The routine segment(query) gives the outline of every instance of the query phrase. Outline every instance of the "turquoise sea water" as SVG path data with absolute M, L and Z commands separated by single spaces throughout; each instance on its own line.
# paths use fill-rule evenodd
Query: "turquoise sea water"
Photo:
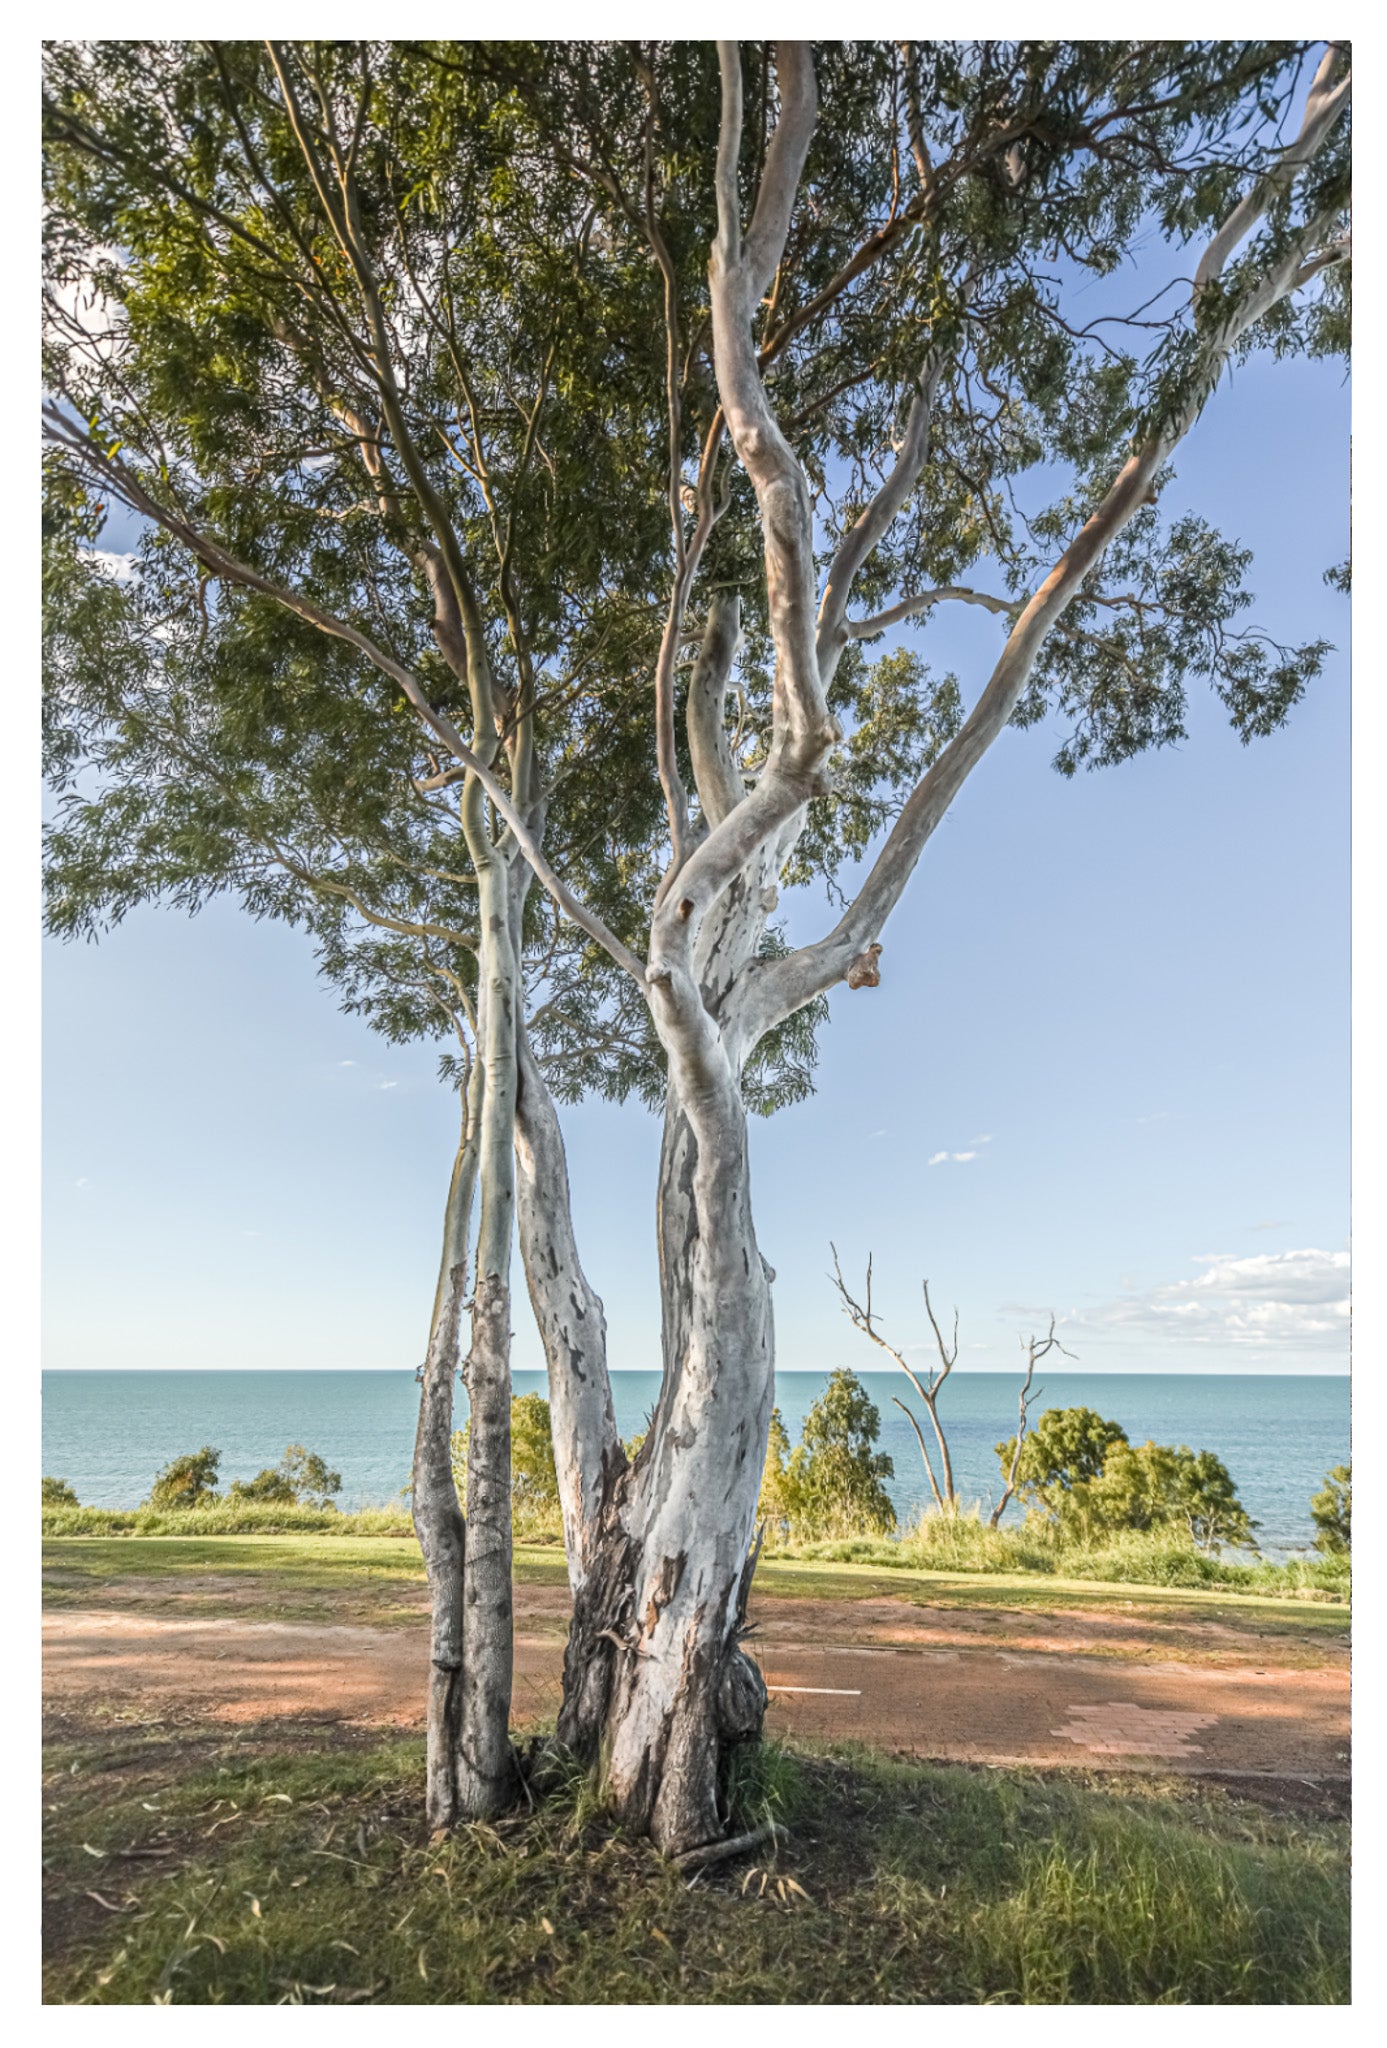
M 393 1371 L 96 1371 L 47 1371 L 43 1377 L 43 1471 L 69 1480 L 85 1504 L 130 1508 L 144 1498 L 156 1469 L 178 1454 L 210 1444 L 222 1452 L 221 1479 L 249 1478 L 297 1441 L 320 1453 L 343 1476 L 342 1507 L 386 1503 L 408 1482 L 418 1394 L 412 1373 Z M 1056 1374 L 1047 1376 L 1038 1409 L 1085 1404 L 1123 1425 L 1132 1441 L 1154 1439 L 1214 1451 L 1228 1467 L 1270 1553 L 1305 1547 L 1314 1535 L 1307 1504 L 1328 1468 L 1349 1458 L 1349 1383 L 1346 1377 Z M 1017 1375 L 956 1372 L 941 1401 L 961 1496 L 991 1504 L 1000 1485 L 994 1444 L 1015 1428 Z M 903 1522 L 924 1506 L 929 1494 L 911 1428 L 891 1396 L 912 1394 L 901 1374 L 861 1375 L 881 1415 L 880 1447 L 894 1459 L 893 1497 Z M 659 1388 L 655 1373 L 615 1373 L 613 1379 L 618 1425 L 626 1437 L 644 1428 Z M 778 1377 L 777 1400 L 793 1441 L 826 1380 L 823 1374 L 784 1372 Z M 516 1392 L 546 1391 L 544 1373 L 516 1374 Z

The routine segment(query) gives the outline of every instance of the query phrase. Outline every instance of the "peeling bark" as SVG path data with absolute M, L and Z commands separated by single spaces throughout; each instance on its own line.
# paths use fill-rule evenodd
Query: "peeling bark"
M 477 861 L 482 934 L 481 1056 L 485 1079 L 479 1137 L 481 1197 L 470 1347 L 464 1370 L 471 1415 L 466 1506 L 467 1533 L 462 1622 L 465 1676 L 457 1766 L 459 1813 L 469 1818 L 487 1818 L 505 1809 L 514 1798 L 518 1779 L 509 1737 L 513 1647 L 510 1409 L 510 1256 L 515 1213 L 514 1131 L 518 973 L 512 941 L 511 868 L 493 851 Z
M 442 1260 L 425 1363 L 421 1370 L 421 1397 L 412 1472 L 412 1515 L 429 1582 L 431 1609 L 431 1658 L 426 1737 L 426 1817 L 431 1828 L 449 1828 L 459 1816 L 456 1759 L 461 1729 L 463 1682 L 463 1594 L 465 1559 L 465 1526 L 452 1473 L 453 1386 L 458 1367 L 460 1322 L 466 1288 L 467 1245 L 477 1166 L 475 1112 L 481 1100 L 481 1068 L 474 1068 L 466 1124 L 452 1173 L 446 1209 Z

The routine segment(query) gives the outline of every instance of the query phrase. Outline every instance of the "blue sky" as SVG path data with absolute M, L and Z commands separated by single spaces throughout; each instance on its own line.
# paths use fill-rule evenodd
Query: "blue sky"
M 875 1252 L 879 1301 L 898 1342 L 921 1347 L 920 1278 L 960 1317 L 961 1367 L 1010 1369 L 1022 1335 L 1054 1311 L 1082 1370 L 1339 1372 L 1347 1369 L 1349 684 L 1347 604 L 1321 578 L 1348 550 L 1348 394 L 1337 365 L 1259 362 L 1225 384 L 1181 453 L 1165 509 L 1195 508 L 1254 550 L 1255 621 L 1288 641 L 1324 635 L 1339 649 L 1284 732 L 1242 748 L 1211 698 L 1194 698 L 1187 744 L 1066 783 L 1050 769 L 1053 734 L 1008 732 L 980 767 L 932 843 L 885 937 L 880 989 L 834 995 L 814 1098 L 753 1130 L 757 1228 L 773 1267 L 781 1369 L 878 1362 L 842 1319 L 826 1277 L 833 1239 L 851 1275 Z M 45 946 L 45 1363 L 50 1366 L 414 1366 L 422 1352 L 455 1119 L 430 1048 L 393 1049 L 337 1010 L 303 940 L 218 904 L 195 920 L 141 912 L 98 946 Z M 653 1201 L 659 1125 L 645 1111 L 588 1104 L 565 1115 L 580 1244 L 607 1308 L 615 1368 L 659 1364 Z M 943 614 L 919 642 L 936 667 L 955 667 L 971 700 L 1000 644 L 995 620 Z M 516 1367 L 542 1363 L 522 1290 L 516 1310 Z M 821 929 L 821 906 L 791 904 L 792 937 Z

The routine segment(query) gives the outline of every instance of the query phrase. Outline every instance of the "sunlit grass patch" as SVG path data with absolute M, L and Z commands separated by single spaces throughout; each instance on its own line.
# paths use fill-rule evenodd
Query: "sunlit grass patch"
M 530 1811 L 431 1842 L 421 1826 L 422 1760 L 416 1741 L 363 1741 L 313 1730 L 212 1733 L 117 1728 L 53 1748 L 47 1784 L 47 1997 L 51 2002 L 112 2003 L 1335 2003 L 1348 1997 L 1346 1832 L 1341 1824 L 1274 1813 L 1180 1781 L 960 1769 L 766 1746 L 739 1759 L 731 1789 L 739 1822 L 777 1819 L 789 1840 L 691 1881 L 614 1827 L 577 1776 Z

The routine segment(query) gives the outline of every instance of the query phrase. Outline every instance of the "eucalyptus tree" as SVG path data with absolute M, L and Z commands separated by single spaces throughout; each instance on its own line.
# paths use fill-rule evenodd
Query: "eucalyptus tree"
M 216 893 L 231 893 L 250 914 L 305 928 L 339 1000 L 394 1042 L 431 1037 L 452 1041 L 439 1066 L 460 1100 L 461 1126 L 444 1215 L 443 1244 L 421 1381 L 411 1503 L 432 1586 L 433 1663 L 428 1705 L 429 1818 L 442 1825 L 457 1815 L 456 1753 L 475 1664 L 463 1661 L 462 1625 L 468 1534 L 451 1478 L 439 1485 L 439 1441 L 447 1452 L 478 1175 L 485 1066 L 477 1059 L 480 955 L 476 882 L 447 792 L 420 792 L 408 772 L 409 749 L 389 705 L 334 690 L 311 642 L 289 658 L 277 641 L 218 635 L 148 546 L 123 559 L 95 553 L 58 528 L 45 561 L 45 759 L 56 802 L 45 836 L 46 923 L 61 937 L 98 937 L 138 904 L 160 902 L 193 914 Z M 582 968 L 573 933 L 532 896 L 519 923 L 520 1024 L 531 1072 L 531 1116 L 553 1116 L 551 1086 L 570 1097 L 598 1075 L 611 1092 L 659 1086 L 649 1037 L 607 1013 L 594 1036 L 589 1014 L 602 977 Z M 581 774 L 566 778 L 556 761 L 550 827 L 565 845 L 593 837 Z
M 1284 649 L 1238 628 L 1246 556 L 1190 514 L 1161 519 L 1172 458 L 1231 362 L 1251 350 L 1342 347 L 1347 78 L 1340 51 L 1324 53 L 1303 108 L 1303 47 L 1097 45 L 778 49 L 772 67 L 723 45 L 716 137 L 711 80 L 688 48 L 640 54 L 642 100 L 613 93 L 610 52 L 558 57 L 577 77 L 554 147 L 609 205 L 610 234 L 644 245 L 665 286 L 673 575 L 655 690 L 656 749 L 671 846 L 643 957 L 592 929 L 645 994 L 669 1064 L 660 1217 L 665 1369 L 658 1409 L 633 1470 L 611 1436 L 568 1446 L 600 1508 L 578 1597 L 561 1734 L 605 1761 L 609 1787 L 629 1818 L 676 1852 L 706 1841 L 717 1826 L 720 1753 L 758 1725 L 764 1695 L 737 1642 L 772 1393 L 771 1276 L 752 1227 L 742 1074 L 762 1034 L 835 985 L 877 986 L 883 925 L 949 802 L 1007 724 L 1064 719 L 1057 766 L 1103 765 L 1179 737 L 1189 676 L 1207 676 L 1245 739 L 1281 723 L 1319 666 L 1324 646 Z M 908 668 L 905 700 L 932 725 L 922 766 L 863 882 L 822 939 L 777 958 L 763 946 L 765 919 L 834 806 L 833 769 L 861 762 L 861 728 L 844 733 L 838 682 L 853 646 L 954 602 L 981 604 L 1004 620 L 1004 649 L 965 713 L 957 691 Z M 1066 285 L 1112 268 L 1140 230 L 1168 250 L 1177 293 L 1142 319 L 1154 342 L 1142 359 L 1068 317 Z M 771 666 L 738 664 L 736 608 L 716 553 L 719 515 L 749 480 L 762 542 Z M 686 748 L 678 748 L 676 661 L 691 599 L 707 589 L 703 649 L 683 697 Z M 1026 505 L 1013 480 L 1059 469 L 1060 495 Z M 883 772 L 880 733 L 865 748 L 870 776 Z
M 61 57 L 49 127 L 58 164 L 50 434 L 72 490 L 120 495 L 220 585 L 219 607 L 332 636 L 391 683 L 438 749 L 427 784 L 459 778 L 518 875 L 523 862 L 646 1008 L 666 1070 L 659 1208 L 663 1380 L 656 1415 L 633 1464 L 614 1432 L 599 1308 L 579 1266 L 553 1123 L 529 1121 L 526 1045 L 514 1045 L 526 1269 L 548 1356 L 575 1607 L 560 1735 L 602 1765 L 615 1803 L 670 1853 L 693 1852 L 717 1833 L 725 1748 L 759 1729 L 765 1691 L 739 1645 L 773 1388 L 772 1279 L 752 1223 L 746 1120 L 770 1042 L 813 1016 L 833 986 L 878 987 L 883 928 L 948 805 L 1007 725 L 1060 721 L 1059 768 L 1108 765 L 1180 737 L 1189 678 L 1209 679 L 1244 739 L 1282 723 L 1319 667 L 1325 647 L 1280 648 L 1240 625 L 1246 555 L 1189 512 L 1163 516 L 1175 455 L 1229 366 L 1252 349 L 1334 351 L 1346 344 L 1347 69 L 1337 45 L 1058 43 L 819 46 L 410 45 L 210 54 L 120 45 Z M 607 764 L 613 803 L 643 776 L 662 802 L 665 860 L 641 944 L 540 840 L 532 783 L 546 717 L 580 720 L 609 704 L 601 634 L 661 610 L 650 644 L 648 746 Z M 1005 636 L 996 665 L 970 687 L 932 674 L 913 647 L 861 651 L 960 602 L 994 612 Z M 1126 322 L 1078 324 L 1076 284 L 1119 267 L 1138 239 L 1167 259 L 1155 300 Z M 826 875 L 839 913 L 818 939 L 791 949 L 771 924 L 782 884 Z M 497 416 L 534 524 L 509 527 L 479 442 Z M 73 341 L 72 280 L 99 276 L 123 316 Z M 542 691 L 540 653 L 575 680 Z M 474 706 L 469 739 L 451 716 L 464 686 Z M 490 538 L 485 610 L 472 564 Z M 872 856 L 849 888 L 848 854 Z
M 648 1001 L 669 1070 L 659 1222 L 665 1344 L 660 1402 L 633 1469 L 612 1437 L 574 1445 L 602 1505 L 573 1629 L 562 1734 L 603 1759 L 611 1795 L 670 1852 L 690 1852 L 716 1833 L 724 1749 L 758 1728 L 765 1692 L 737 1643 L 773 1393 L 772 1280 L 753 1225 L 742 1074 L 763 1035 L 835 986 L 877 987 L 884 926 L 949 804 L 1007 725 L 1060 719 L 1059 769 L 1110 764 L 1181 736 L 1189 678 L 1207 678 L 1245 741 L 1280 725 L 1320 667 L 1324 644 L 1285 649 L 1238 625 L 1247 556 L 1189 512 L 1162 517 L 1176 455 L 1230 366 L 1254 350 L 1332 352 L 1346 346 L 1347 58 L 1338 45 L 777 45 L 772 60 L 728 42 L 719 46 L 718 125 L 682 110 L 714 105 L 712 80 L 688 47 L 640 54 L 643 120 L 623 134 L 596 60 L 559 148 L 648 253 L 665 286 L 672 574 L 653 710 L 670 851 L 642 955 L 602 933 L 580 901 L 568 902 Z M 951 603 L 979 603 L 1002 619 L 1004 644 L 967 702 L 912 668 L 908 699 L 931 729 L 924 762 L 860 882 L 822 937 L 778 955 L 764 947 L 766 920 L 833 803 L 835 763 L 862 759 L 834 691 L 851 648 Z M 735 729 L 728 708 L 737 662 L 736 600 L 709 587 L 700 659 L 684 695 L 685 752 L 677 743 L 676 658 L 694 592 L 719 580 L 713 548 L 728 456 L 754 495 L 772 661 L 768 692 L 742 669 Z M 1113 270 L 1139 235 L 1166 253 L 1169 290 L 1128 327 L 1079 326 L 1069 308 L 1074 281 Z M 869 773 L 883 775 L 880 733 L 869 735 Z M 706 293 L 697 282 L 690 244 L 709 262 Z M 1016 481 L 1030 470 L 1041 486 L 1028 504 Z
M 578 493 L 615 492 L 643 432 L 633 404 L 626 439 L 615 423 L 627 361 L 650 343 L 648 325 L 612 348 L 594 317 L 609 264 L 593 237 L 592 207 L 568 180 L 520 179 L 505 93 L 473 68 L 402 48 L 108 44 L 50 46 L 46 64 L 47 199 L 45 322 L 50 525 L 57 549 L 94 543 L 114 502 L 140 522 L 141 619 L 124 647 L 126 699 L 171 633 L 220 670 L 230 707 L 214 743 L 232 777 L 307 710 L 318 742 L 301 817 L 259 869 L 251 894 L 306 890 L 364 911 L 359 874 L 320 870 L 312 855 L 359 803 L 363 756 L 390 761 L 419 798 L 453 803 L 445 845 L 427 854 L 430 886 L 463 880 L 473 889 L 469 918 L 422 934 L 463 963 L 412 962 L 476 1052 L 427 1362 L 416 1461 L 416 1518 L 436 1588 L 432 1731 L 457 1725 L 430 1761 L 432 1817 L 493 1811 L 510 1798 L 509 1258 L 516 1206 L 513 1129 L 522 1022 L 519 959 L 534 852 L 573 785 L 556 788 L 548 769 L 624 751 L 612 688 L 649 632 L 639 550 L 659 520 L 607 526 L 573 514 Z M 464 1249 L 474 1178 L 481 1186 L 466 1374 L 472 1414 L 465 1552 L 448 1457 L 456 1314 L 468 1287 Z M 196 895 L 218 796 L 205 751 L 163 790 L 174 863 Z M 618 845 L 622 807 L 640 823 L 642 777 L 629 775 L 630 796 L 571 819 L 601 856 Z M 417 851 L 385 893 L 383 924 L 417 947 L 421 918 L 390 900 L 421 886 Z M 117 836 L 142 794 L 128 778 L 104 820 Z M 532 1113 L 549 1097 L 525 1046 Z M 595 445 L 585 423 L 601 402 L 609 430 Z M 609 687 L 601 702 L 587 688 L 596 663 Z M 604 866 L 573 853 L 577 873 Z M 100 649 L 109 676 L 122 656 Z

